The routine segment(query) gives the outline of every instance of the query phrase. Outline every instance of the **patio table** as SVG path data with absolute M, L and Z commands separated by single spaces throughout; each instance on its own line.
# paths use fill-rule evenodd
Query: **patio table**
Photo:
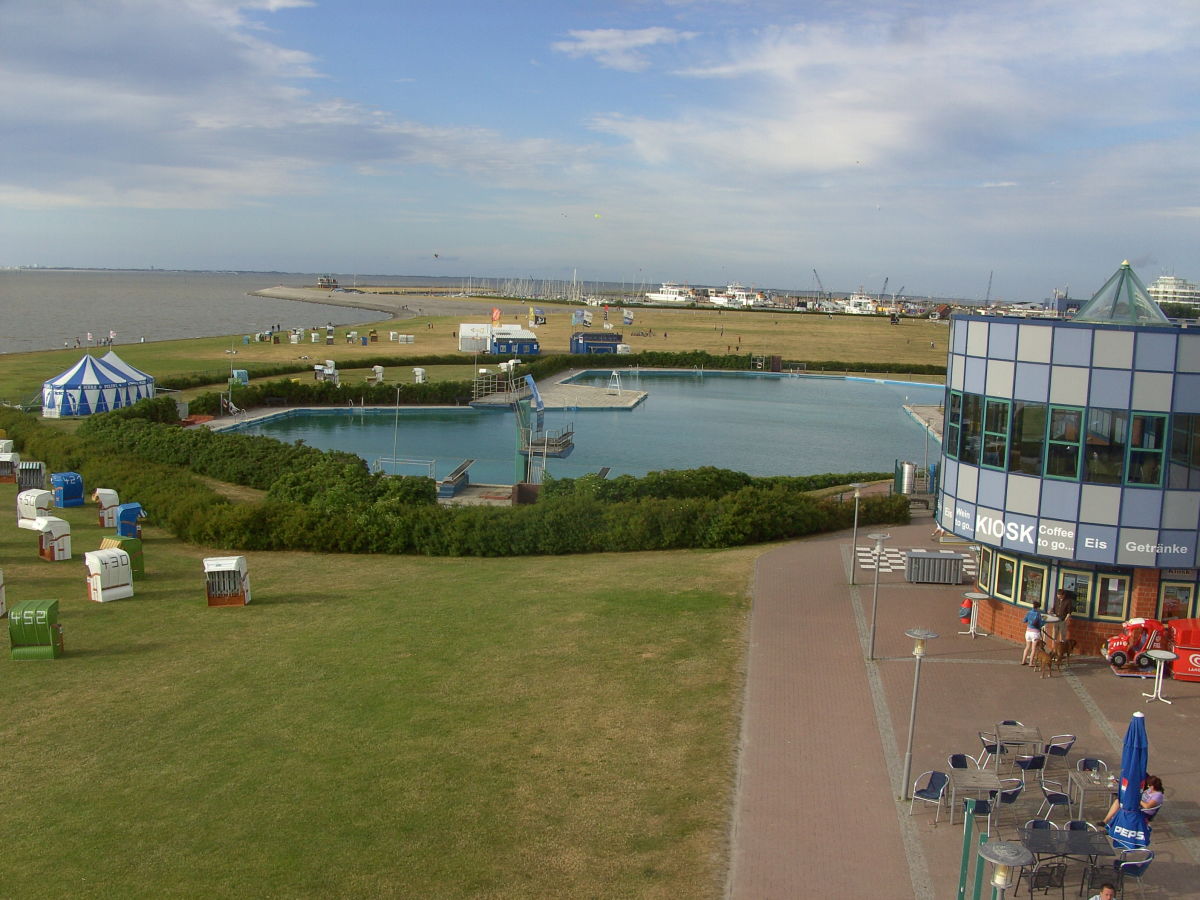
M 1103 795 L 1108 800 L 1117 790 L 1117 784 L 1115 776 L 1086 771 L 1069 770 L 1068 794 L 1073 798 L 1077 795 L 1079 800 L 1077 819 L 1084 819 L 1084 808 L 1087 797 L 1091 794 Z M 1107 802 L 1105 808 L 1107 810 Z
M 1106 833 L 1102 831 L 1053 829 L 1035 829 L 1022 826 L 1018 830 L 1022 844 L 1038 858 L 1049 857 L 1071 858 L 1090 863 L 1095 858 L 1104 856 L 1115 857 L 1116 853 Z
M 991 770 L 975 769 L 951 769 L 949 773 L 951 796 L 950 823 L 953 824 L 955 811 L 957 804 L 957 794 L 960 789 L 966 792 L 973 792 L 977 795 L 984 792 L 1000 791 L 1001 787 L 998 775 Z
M 1040 730 L 1035 726 L 1015 725 L 997 725 L 996 730 L 997 740 L 999 744 L 1004 746 L 1021 747 L 1033 745 L 1032 753 L 1042 753 L 1043 742 Z M 1001 754 L 997 754 L 996 770 L 999 771 L 999 759 Z

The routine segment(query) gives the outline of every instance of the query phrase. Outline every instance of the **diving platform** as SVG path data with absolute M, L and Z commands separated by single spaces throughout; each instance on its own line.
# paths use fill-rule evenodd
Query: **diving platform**
M 618 387 L 615 391 L 612 385 L 598 386 L 563 383 L 576 372 L 563 373 L 559 380 L 539 383 L 537 387 L 546 410 L 581 409 L 632 409 L 648 397 L 648 391 Z M 528 396 L 527 390 L 518 397 L 511 390 L 496 390 L 492 392 L 480 394 L 470 404 L 479 407 L 510 407 L 516 399 L 523 399 Z

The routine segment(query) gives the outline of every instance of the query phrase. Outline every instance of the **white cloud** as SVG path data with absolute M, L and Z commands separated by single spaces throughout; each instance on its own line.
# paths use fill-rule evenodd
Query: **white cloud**
M 635 30 L 605 29 L 569 31 L 571 40 L 555 42 L 552 46 L 554 50 L 575 58 L 592 57 L 605 67 L 630 72 L 642 71 L 651 64 L 643 50 L 661 45 L 669 45 L 696 38 L 696 32 L 685 32 L 663 27 L 649 27 Z

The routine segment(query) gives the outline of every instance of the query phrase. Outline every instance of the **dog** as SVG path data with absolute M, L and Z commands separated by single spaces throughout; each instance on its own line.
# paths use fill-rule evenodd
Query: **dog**
M 1045 641 L 1038 641 L 1034 653 L 1033 665 L 1040 670 L 1042 678 L 1052 677 L 1054 661 L 1054 657 L 1050 650 L 1048 650 Z
M 1066 639 L 1054 642 L 1051 653 L 1061 672 L 1064 667 L 1069 667 L 1069 661 L 1076 648 L 1076 641 L 1073 639 Z

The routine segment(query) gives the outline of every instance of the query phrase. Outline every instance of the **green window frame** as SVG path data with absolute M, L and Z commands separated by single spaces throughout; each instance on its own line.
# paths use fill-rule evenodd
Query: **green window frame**
M 1083 436 L 1083 409 L 1078 407 L 1051 405 L 1048 418 L 1047 445 L 1045 471 L 1045 477 L 1067 480 L 1078 481 L 1080 473 L 1080 459 Z
M 1096 576 L 1095 619 L 1121 622 L 1125 620 L 1129 601 L 1130 578 L 1126 575 L 1098 572 Z
M 976 394 L 964 394 L 962 400 L 961 428 L 959 442 L 959 461 L 969 465 L 978 465 L 981 457 L 983 430 L 983 396 Z
M 1126 484 L 1141 486 L 1158 487 L 1162 486 L 1165 468 L 1165 447 L 1167 431 L 1167 415 L 1135 412 L 1131 416 L 1130 432 L 1128 441 L 1126 465 Z
M 985 398 L 984 407 L 981 463 L 984 467 L 1003 470 L 1007 467 L 1009 439 L 1011 403 L 1007 400 L 1001 399 Z
M 979 554 L 978 568 L 976 586 L 982 592 L 989 593 L 992 580 L 993 562 L 993 551 L 986 547 L 981 547 Z
M 1130 414 L 1128 410 L 1098 407 L 1088 408 L 1083 481 L 1094 484 L 1121 485 L 1124 481 L 1126 471 L 1125 467 L 1129 441 Z
M 1161 581 L 1156 614 L 1160 621 L 1177 618 L 1190 618 L 1195 604 L 1196 585 L 1190 582 L 1168 581 Z
M 1048 570 L 1047 566 L 1021 560 L 1018 582 L 1019 588 L 1015 601 L 1019 606 L 1032 607 L 1034 600 L 1038 601 L 1042 610 L 1046 610 L 1045 596 Z
M 946 430 L 944 447 L 948 456 L 957 459 L 959 455 L 959 443 L 961 428 L 962 404 L 962 394 L 958 391 L 950 391 L 946 408 L 945 424 Z
M 1072 615 L 1082 617 L 1090 617 L 1092 588 L 1095 578 L 1092 572 L 1068 569 L 1061 569 L 1059 574 L 1058 588 L 1065 590 L 1073 595 Z
M 1012 602 L 1017 583 L 1018 562 L 1016 558 L 996 553 L 996 575 L 994 593 L 999 598 Z
M 1043 475 L 1046 453 L 1046 437 L 1048 418 L 1048 406 L 1044 403 L 1014 401 L 1012 408 L 1009 471 L 1038 476 Z

